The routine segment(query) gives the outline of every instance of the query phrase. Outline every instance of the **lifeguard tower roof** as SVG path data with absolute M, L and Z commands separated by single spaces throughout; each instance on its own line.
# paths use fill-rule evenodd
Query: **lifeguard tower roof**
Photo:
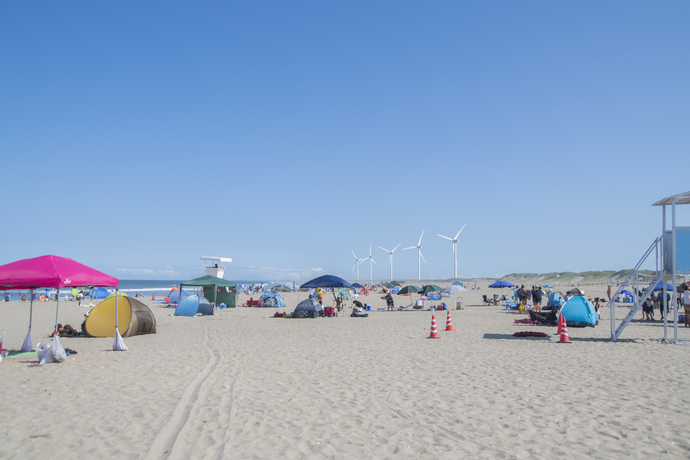
M 673 205 L 674 200 L 675 198 L 675 204 L 690 204 L 690 191 L 668 197 L 661 200 L 653 204 L 653 206 L 660 206 Z
M 221 262 L 232 262 L 232 258 L 217 257 L 205 256 L 201 256 L 201 260 L 207 260 Z

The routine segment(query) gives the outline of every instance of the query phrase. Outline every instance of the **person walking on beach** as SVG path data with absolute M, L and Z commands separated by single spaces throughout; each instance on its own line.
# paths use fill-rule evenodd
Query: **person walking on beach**
M 534 288 L 532 292 L 533 308 L 534 311 L 541 311 L 541 303 L 542 299 L 541 288 L 538 286 L 534 286 Z
M 612 288 L 610 284 L 609 286 L 608 284 L 607 291 L 608 300 L 611 301 L 612 292 Z
M 690 327 L 690 286 L 689 287 L 686 283 L 685 288 L 683 292 L 683 310 L 685 310 L 685 327 Z

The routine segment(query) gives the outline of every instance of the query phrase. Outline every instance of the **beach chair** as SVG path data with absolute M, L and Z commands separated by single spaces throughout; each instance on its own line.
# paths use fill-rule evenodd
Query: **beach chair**
M 495 305 L 498 303 L 492 298 L 488 298 L 486 294 L 483 295 L 483 300 L 485 304 L 490 305 Z

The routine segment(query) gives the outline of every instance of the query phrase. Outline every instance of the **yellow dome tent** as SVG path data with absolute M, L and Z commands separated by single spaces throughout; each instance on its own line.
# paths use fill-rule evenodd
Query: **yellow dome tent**
M 118 297 L 118 320 L 119 328 L 122 332 L 122 337 L 128 337 L 145 334 L 156 334 L 156 324 L 155 317 L 150 309 L 143 303 L 131 297 Z M 82 325 L 82 330 L 87 336 L 94 337 L 115 337 L 115 315 L 116 297 L 114 296 L 105 300 L 94 307 L 89 313 L 89 315 Z

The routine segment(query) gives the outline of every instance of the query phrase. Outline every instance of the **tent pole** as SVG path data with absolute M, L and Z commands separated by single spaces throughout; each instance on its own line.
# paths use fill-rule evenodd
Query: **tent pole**
M 30 292 L 31 297 L 30 310 L 30 319 L 29 330 L 31 330 L 32 326 L 32 316 L 33 300 L 33 296 L 34 292 L 33 288 Z
M 60 297 L 59 296 L 60 286 L 59 288 L 58 286 L 56 295 L 57 295 L 56 315 L 55 326 L 54 332 L 58 332 L 58 321 L 59 307 L 59 303 Z
M 116 305 L 115 314 L 115 324 L 116 334 L 118 331 L 118 299 L 119 295 L 118 291 L 118 287 L 116 287 L 116 291 L 115 296 L 116 300 L 115 301 Z

